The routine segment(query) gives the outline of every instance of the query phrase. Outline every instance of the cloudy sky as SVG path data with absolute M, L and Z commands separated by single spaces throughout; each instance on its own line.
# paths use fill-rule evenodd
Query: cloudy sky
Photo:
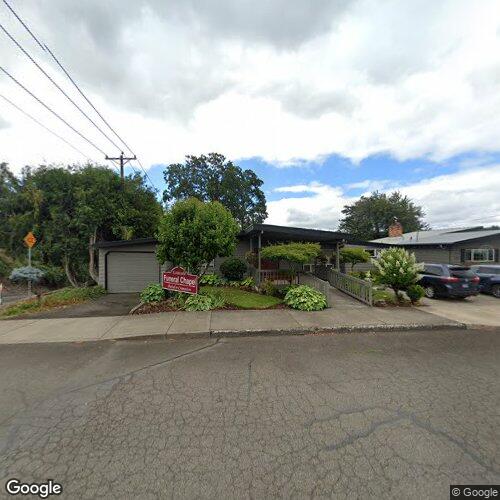
M 184 155 L 218 151 L 245 167 L 254 169 L 265 180 L 270 223 L 335 229 L 343 206 L 367 192 L 401 190 L 423 206 L 430 224 L 437 227 L 500 223 L 500 2 L 496 0 L 293 0 L 84 0 L 8 0 L 41 42 L 49 46 L 112 125 L 140 157 L 157 187 L 162 188 L 162 171 L 167 163 L 182 161 Z M 71 143 L 80 153 L 46 131 L 0 96 L 0 161 L 7 161 L 16 172 L 27 163 L 102 160 L 102 153 L 59 121 L 4 74 L 0 74 L 0 94 Z M 56 111 L 103 152 L 114 156 L 120 151 L 94 128 L 50 83 L 4 32 L 0 32 L 0 65 Z M 50 58 L 0 1 L 0 23 L 101 127 L 107 131 Z

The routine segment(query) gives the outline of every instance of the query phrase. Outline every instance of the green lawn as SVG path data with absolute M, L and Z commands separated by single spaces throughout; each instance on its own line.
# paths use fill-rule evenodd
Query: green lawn
M 98 286 L 92 286 L 94 287 L 76 288 L 68 287 L 54 292 L 43 295 L 40 302 L 36 298 L 15 303 L 6 307 L 0 311 L 0 318 L 11 318 L 15 316 L 47 310 L 67 305 L 76 304 L 100 297 L 106 293 L 102 287 Z
M 233 305 L 240 308 L 247 309 L 266 309 L 282 303 L 282 300 L 276 297 L 264 295 L 255 292 L 251 292 L 231 287 L 221 287 L 203 286 L 201 289 L 205 291 L 211 291 L 218 292 L 222 294 L 227 304 Z

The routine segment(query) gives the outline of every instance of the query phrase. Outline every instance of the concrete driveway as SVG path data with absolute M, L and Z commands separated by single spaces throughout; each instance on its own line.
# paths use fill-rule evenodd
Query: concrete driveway
M 9 319 L 5 321 L 16 321 L 30 319 L 75 318 L 84 318 L 103 317 L 122 316 L 127 315 L 132 308 L 139 303 L 139 293 L 121 293 L 119 294 L 108 294 L 93 300 L 84 303 L 63 307 L 57 309 L 30 314 L 23 315 L 17 318 Z
M 480 295 L 463 299 L 423 299 L 423 303 L 422 310 L 428 312 L 432 313 L 451 320 L 472 325 L 500 326 L 500 300 L 490 295 L 480 294 Z

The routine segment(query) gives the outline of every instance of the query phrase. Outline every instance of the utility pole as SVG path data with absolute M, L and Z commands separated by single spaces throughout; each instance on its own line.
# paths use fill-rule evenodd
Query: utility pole
M 123 151 L 122 151 L 119 157 L 109 157 L 106 155 L 105 159 L 108 160 L 118 160 L 120 163 L 120 174 L 122 185 L 122 190 L 124 187 L 124 168 L 125 164 L 129 162 L 137 159 L 137 158 L 134 154 L 134 157 L 125 157 Z

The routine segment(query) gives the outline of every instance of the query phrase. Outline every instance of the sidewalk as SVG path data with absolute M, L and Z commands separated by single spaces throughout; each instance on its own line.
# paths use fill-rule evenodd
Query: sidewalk
M 160 337 L 167 338 L 204 338 L 226 336 L 259 335 L 302 334 L 317 332 L 336 332 L 449 328 L 465 328 L 463 324 L 412 308 L 387 309 L 364 307 L 331 308 L 315 312 L 306 312 L 284 309 L 257 311 L 230 310 L 201 312 L 174 312 L 142 315 L 103 317 L 51 319 L 33 319 L 0 321 L 0 344 L 60 342 L 76 342 Z

